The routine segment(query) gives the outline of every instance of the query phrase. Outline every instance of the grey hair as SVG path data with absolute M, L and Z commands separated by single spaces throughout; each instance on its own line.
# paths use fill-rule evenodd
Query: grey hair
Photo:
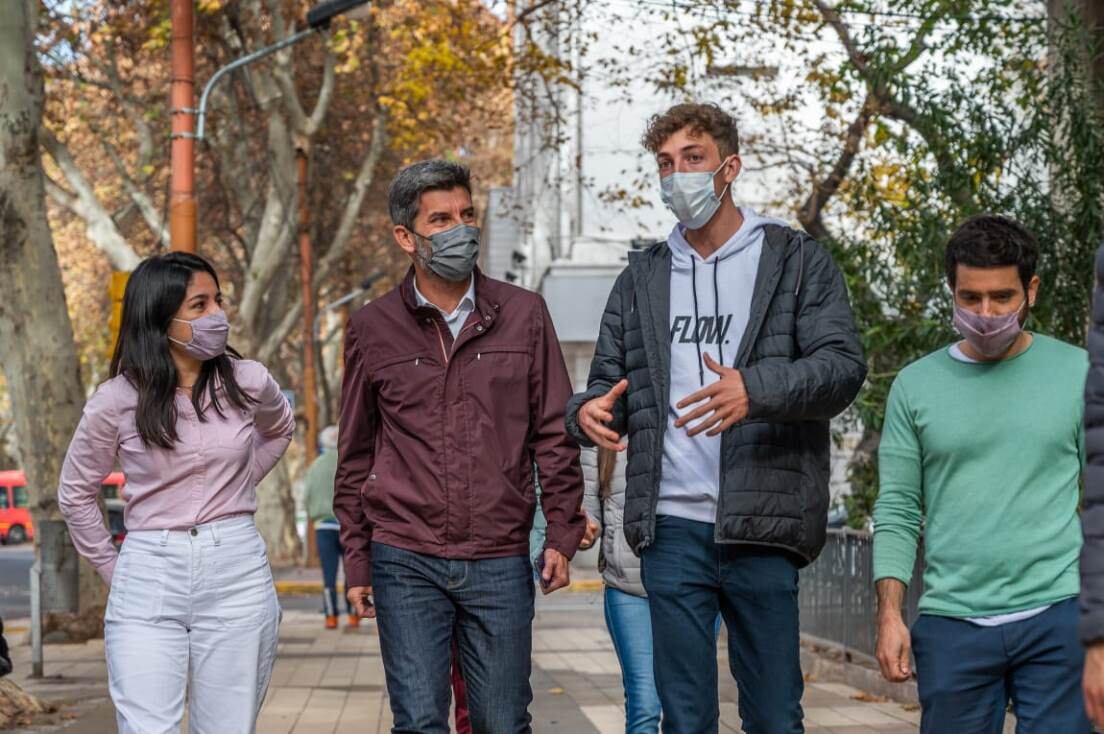
M 392 181 L 389 191 L 389 211 L 393 224 L 413 231 L 421 196 L 424 192 L 436 190 L 449 190 L 461 186 L 471 193 L 470 171 L 466 166 L 440 159 L 432 159 L 417 162 L 401 170 Z

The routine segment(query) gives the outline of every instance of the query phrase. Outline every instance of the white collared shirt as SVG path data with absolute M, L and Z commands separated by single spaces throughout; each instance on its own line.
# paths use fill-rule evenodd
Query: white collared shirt
M 414 291 L 418 305 L 423 306 L 429 305 L 440 311 L 455 341 L 468 316 L 475 310 L 475 297 L 474 276 L 471 275 L 467 291 L 454 311 L 447 313 L 426 299 L 419 290 L 415 278 L 414 285 Z

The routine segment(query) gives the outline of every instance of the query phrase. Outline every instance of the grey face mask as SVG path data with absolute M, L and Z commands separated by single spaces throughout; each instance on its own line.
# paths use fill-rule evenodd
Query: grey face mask
M 478 259 L 480 244 L 480 228 L 471 225 L 462 224 L 426 237 L 414 232 L 415 236 L 429 242 L 431 252 L 427 258 L 419 249 L 419 257 L 426 268 L 443 279 L 455 282 L 467 279 L 471 274 Z

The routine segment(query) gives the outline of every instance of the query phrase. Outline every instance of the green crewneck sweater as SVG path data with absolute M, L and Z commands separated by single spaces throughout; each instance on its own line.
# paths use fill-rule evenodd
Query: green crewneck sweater
M 874 579 L 893 578 L 910 582 L 922 525 L 926 560 L 920 612 L 953 617 L 988 616 L 1032 609 L 1078 595 L 1078 561 L 1081 539 L 1078 511 L 1080 475 L 1084 460 L 1083 393 L 1088 367 L 1086 351 L 1036 333 L 1029 348 L 1014 358 L 994 363 L 966 363 L 953 358 L 946 347 L 902 369 L 891 389 L 879 452 L 880 492 L 874 511 Z

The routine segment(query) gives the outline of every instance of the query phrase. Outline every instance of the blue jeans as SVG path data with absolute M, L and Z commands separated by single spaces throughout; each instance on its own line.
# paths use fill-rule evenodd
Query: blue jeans
M 1017 719 L 1017 734 L 1088 734 L 1092 730 L 1085 711 L 1081 689 L 1084 653 L 1078 637 L 1078 600 L 1068 598 L 1033 618 L 996 627 L 980 627 L 965 620 L 922 614 L 912 627 L 912 644 L 916 660 L 919 695 L 922 708 L 921 733 L 928 734 L 951 732 L 958 734 L 1001 734 L 1009 699 Z
M 339 604 L 336 589 L 337 572 L 343 553 L 338 530 L 321 528 L 315 530 L 316 545 L 322 569 L 323 581 L 323 593 L 324 613 L 328 616 L 334 616 L 338 615 Z M 344 605 L 348 613 L 352 614 L 352 608 L 346 597 Z
M 461 673 L 465 684 L 473 734 L 527 734 L 532 731 L 528 708 L 533 698 L 530 684 L 534 585 L 532 569 L 526 556 L 473 560 L 450 560 L 421 554 L 378 543 L 372 543 L 373 589 L 382 656 L 394 722 L 393 734 L 448 734 L 449 726 L 451 644 L 455 632 Z
M 605 618 L 622 671 L 626 705 L 626 734 L 655 734 L 659 728 L 661 708 L 653 673 L 653 655 L 652 630 L 648 599 L 632 595 L 607 586 L 604 595 Z
M 715 544 L 714 525 L 670 516 L 657 517 L 655 541 L 643 551 L 643 579 L 648 596 L 653 631 L 655 679 L 663 711 L 663 732 L 671 734 L 712 734 L 718 731 L 719 709 L 717 694 L 716 619 L 719 610 L 728 628 L 729 664 L 739 690 L 739 711 L 746 734 L 791 734 L 804 732 L 801 702 L 803 680 L 800 667 L 797 589 L 798 573 L 796 562 L 784 552 L 755 546 Z

